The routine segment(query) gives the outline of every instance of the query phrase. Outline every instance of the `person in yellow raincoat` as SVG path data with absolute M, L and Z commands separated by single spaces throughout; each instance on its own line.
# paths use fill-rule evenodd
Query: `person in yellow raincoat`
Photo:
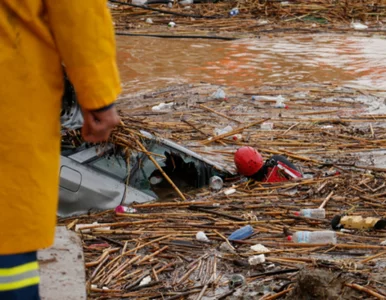
M 22 300 L 39 299 L 38 289 L 39 277 L 35 251 L 49 246 L 53 243 L 59 187 L 60 123 L 61 99 L 64 87 L 63 66 L 75 88 L 84 116 L 83 136 L 86 141 L 99 142 L 107 139 L 112 129 L 120 122 L 113 104 L 120 91 L 120 82 L 116 64 L 115 43 L 112 19 L 105 0 L 30 0 L 26 1 L 0 0 L 0 129 L 0 289 L 0 300 L 24 299 Z

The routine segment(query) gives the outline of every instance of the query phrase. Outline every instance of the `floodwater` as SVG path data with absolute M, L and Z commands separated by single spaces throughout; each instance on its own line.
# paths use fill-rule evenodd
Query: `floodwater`
M 346 85 L 386 90 L 386 39 L 382 37 L 371 37 L 344 35 L 293 35 L 278 37 L 263 36 L 257 39 L 250 39 L 231 41 L 225 41 L 194 39 L 166 39 L 138 37 L 117 36 L 119 66 L 124 87 L 124 94 L 147 91 L 165 87 L 172 84 L 205 82 L 215 84 L 245 88 L 270 84 L 281 85 L 303 83 L 332 83 L 339 86 Z

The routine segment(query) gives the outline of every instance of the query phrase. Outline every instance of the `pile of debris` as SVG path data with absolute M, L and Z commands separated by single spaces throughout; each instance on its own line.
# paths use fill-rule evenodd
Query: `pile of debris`
M 187 0 L 179 1 L 166 0 L 148 1 L 135 0 L 131 1 L 122 1 L 110 0 L 116 28 L 119 34 L 157 36 L 191 37 L 216 38 L 216 33 L 218 38 L 235 38 L 246 37 L 260 33 L 285 31 L 292 32 L 307 31 L 305 32 L 349 31 L 380 32 L 384 31 L 385 14 L 386 8 L 384 1 L 340 1 L 329 1 L 325 0 L 313 1 L 266 1 L 250 1 L 246 0 L 226 1 L 191 1 Z
M 386 129 L 383 123 L 386 115 L 380 113 L 384 108 L 383 97 L 379 92 L 335 87 L 331 85 L 283 86 L 269 86 L 242 91 L 235 89 L 202 84 L 176 86 L 146 94 L 132 96 L 121 99 L 118 105 L 123 120 L 138 120 L 159 135 L 176 141 L 205 156 L 221 159 L 233 167 L 233 154 L 239 146 L 248 145 L 257 149 L 266 158 L 273 154 L 284 154 L 299 167 L 305 175 L 301 180 L 273 183 L 254 182 L 241 177 L 225 182 L 221 190 L 215 191 L 205 188 L 184 195 L 188 200 L 134 204 L 125 211 L 109 211 L 59 220 L 82 236 L 86 263 L 89 295 L 90 299 L 275 299 L 281 298 L 291 299 L 385 299 L 385 246 L 386 232 L 382 218 L 386 212 L 383 198 L 386 194 L 385 169 L 378 166 L 384 159 Z M 309 217 L 303 209 L 324 209 L 325 215 Z M 304 236 L 304 231 L 319 234 L 321 230 L 328 232 L 317 237 L 317 243 Z M 125 132 L 121 127 L 114 135 L 115 140 L 125 139 Z

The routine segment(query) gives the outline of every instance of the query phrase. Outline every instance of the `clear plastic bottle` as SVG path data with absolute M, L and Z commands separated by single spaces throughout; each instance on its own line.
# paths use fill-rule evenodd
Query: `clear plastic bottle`
M 288 108 L 286 104 L 285 103 L 286 99 L 283 96 L 279 95 L 276 100 L 276 102 L 274 106 L 276 108 Z
M 213 190 L 218 191 L 222 189 L 223 185 L 223 180 L 218 176 L 212 176 L 209 180 L 209 187 Z
M 247 238 L 251 236 L 254 232 L 253 228 L 251 225 L 247 225 L 233 232 L 228 238 L 229 241 L 240 240 L 246 239 Z
M 310 218 L 324 219 L 325 217 L 325 209 L 321 208 L 317 208 L 315 209 L 303 209 L 299 211 L 301 212 L 296 212 L 295 215 Z
M 289 239 L 293 241 L 293 242 L 298 243 L 319 244 L 335 244 L 337 243 L 337 239 L 336 232 L 332 231 L 317 231 L 313 232 L 307 231 L 298 231 Z
M 231 15 L 229 16 L 234 16 L 239 14 L 239 9 L 238 8 L 235 8 L 231 9 L 231 10 L 229 14 Z

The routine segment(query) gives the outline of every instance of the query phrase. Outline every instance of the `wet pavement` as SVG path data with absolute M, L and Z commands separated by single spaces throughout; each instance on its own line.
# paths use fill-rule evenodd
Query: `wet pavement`
M 350 85 L 356 87 L 369 87 L 373 89 L 386 90 L 386 38 L 379 36 L 370 37 L 335 34 L 317 34 L 313 35 L 285 35 L 272 37 L 267 35 L 256 39 L 246 39 L 231 41 L 220 41 L 181 39 L 167 39 L 117 36 L 118 59 L 124 90 L 122 95 L 162 88 L 172 84 L 205 82 L 215 84 L 238 87 L 247 90 L 252 87 L 266 85 L 280 85 L 306 83 L 332 83 L 338 86 Z

